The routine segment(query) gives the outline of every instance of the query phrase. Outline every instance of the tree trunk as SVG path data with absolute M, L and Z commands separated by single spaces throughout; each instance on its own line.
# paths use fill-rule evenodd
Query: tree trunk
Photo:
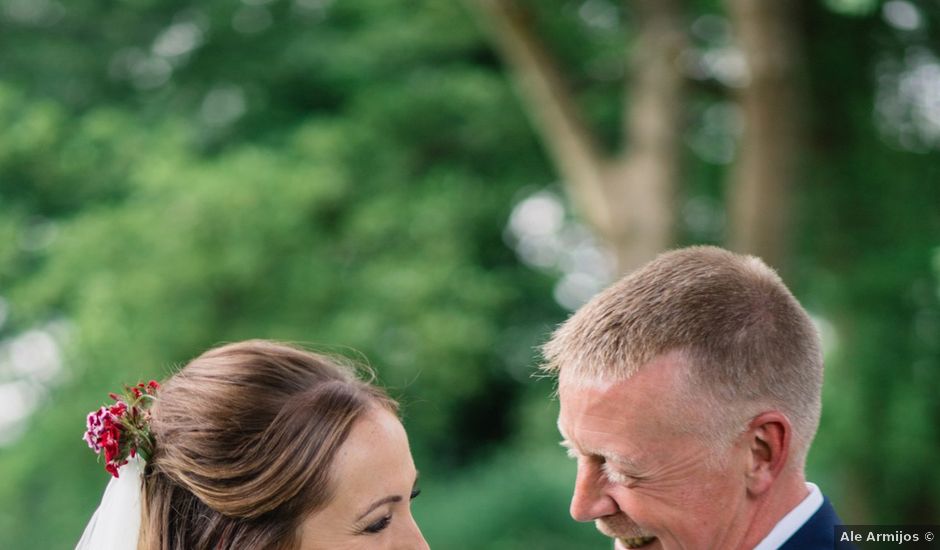
M 598 140 L 585 123 L 558 66 L 533 30 L 532 16 L 521 6 L 510 0 L 467 0 L 489 31 L 515 82 L 525 107 L 560 174 L 567 194 L 583 219 L 614 252 L 619 273 L 625 273 L 641 265 L 672 244 L 674 236 L 675 214 L 674 198 L 679 172 L 683 80 L 677 61 L 685 43 L 679 0 L 638 0 L 634 6 L 639 24 L 631 73 L 626 84 L 623 128 L 625 149 L 614 155 L 605 154 L 598 145 Z
M 795 0 L 727 0 L 726 5 L 748 68 L 749 80 L 738 96 L 744 119 L 744 130 L 729 187 L 730 231 L 727 244 L 734 250 L 760 256 L 769 264 L 779 269 L 785 267 L 788 253 L 788 237 L 792 217 L 791 190 L 798 177 L 804 126 L 801 116 L 804 97 L 799 33 L 795 22 L 797 6 Z
M 625 273 L 643 264 L 660 252 L 674 244 L 677 206 L 676 199 L 681 173 L 681 132 L 683 125 L 683 95 L 685 80 L 677 60 L 687 44 L 680 0 L 637 0 L 632 2 L 634 15 L 638 23 L 625 93 L 622 125 L 625 136 L 625 149 L 611 171 L 609 184 L 616 200 L 612 204 L 618 211 L 614 218 L 618 222 L 606 236 L 615 249 L 620 273 Z

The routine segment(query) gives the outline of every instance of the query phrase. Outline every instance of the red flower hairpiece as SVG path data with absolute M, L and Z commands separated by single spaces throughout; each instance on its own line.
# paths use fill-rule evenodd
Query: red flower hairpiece
M 117 479 L 118 468 L 138 454 L 147 461 L 153 453 L 154 443 L 150 428 L 150 408 L 161 385 L 152 380 L 146 384 L 140 383 L 135 386 L 126 386 L 121 396 L 111 392 L 108 396 L 116 402 L 112 405 L 103 407 L 90 413 L 87 418 L 87 428 L 83 438 L 92 450 L 100 456 L 103 451 L 105 459 L 105 469 Z

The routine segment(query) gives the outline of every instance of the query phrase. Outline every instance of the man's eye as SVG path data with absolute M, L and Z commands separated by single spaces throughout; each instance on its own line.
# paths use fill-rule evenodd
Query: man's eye
M 363 531 L 366 533 L 373 534 L 378 533 L 387 528 L 391 521 L 391 515 L 388 515 L 373 523 L 366 527 Z
M 605 476 L 610 482 L 622 485 L 626 485 L 637 480 L 636 478 L 617 471 L 608 464 L 610 463 L 603 463 L 602 469 Z
M 410 499 L 413 500 L 418 497 L 421 493 L 421 489 L 416 488 L 414 489 L 413 489 L 410 495 Z

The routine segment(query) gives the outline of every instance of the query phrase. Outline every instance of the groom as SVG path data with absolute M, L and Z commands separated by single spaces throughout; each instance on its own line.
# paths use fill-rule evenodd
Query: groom
M 808 315 L 773 271 L 757 258 L 737 255 L 715 247 L 693 247 L 665 253 L 596 296 L 562 325 L 544 347 L 545 369 L 558 376 L 560 408 L 558 426 L 570 455 L 577 460 L 577 476 L 569 513 L 578 521 L 594 521 L 600 532 L 615 539 L 615 548 L 726 550 L 833 549 L 833 527 L 841 522 L 817 486 L 804 480 L 804 464 L 820 418 L 823 369 L 819 337 Z

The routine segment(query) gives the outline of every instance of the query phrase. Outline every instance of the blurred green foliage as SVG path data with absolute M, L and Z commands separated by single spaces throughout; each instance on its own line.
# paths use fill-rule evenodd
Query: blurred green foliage
M 19 438 L 0 449 L 0 548 L 70 548 L 93 510 L 107 479 L 79 438 L 85 413 L 99 405 L 109 389 L 144 378 L 162 377 L 210 345 L 256 336 L 288 340 L 370 361 L 403 406 L 425 490 L 414 510 L 433 548 L 605 548 L 609 544 L 588 525 L 576 525 L 566 514 L 574 468 L 556 446 L 551 382 L 531 379 L 538 344 L 566 313 L 552 301 L 553 276 L 522 265 L 502 235 L 514 202 L 554 178 L 496 58 L 461 5 L 433 0 L 155 1 L 120 2 L 1 0 L 0 10 L 0 268 L 0 340 L 0 384 L 19 380 L 41 389 L 41 402 Z M 803 301 L 839 338 L 830 353 L 823 422 L 809 469 L 850 522 L 925 522 L 940 519 L 940 199 L 937 143 L 904 148 L 881 135 L 875 122 L 878 67 L 913 47 L 936 52 L 937 10 L 921 10 L 925 31 L 913 38 L 890 29 L 877 9 L 853 16 L 806 4 L 813 132 L 805 185 L 796 190 L 800 214 L 790 281 Z M 629 37 L 629 13 L 612 29 L 585 25 L 577 2 L 549 2 L 538 6 L 545 34 L 569 65 L 593 124 L 615 135 L 622 76 L 616 76 L 617 46 Z M 36 328 L 60 335 L 66 368 L 52 380 L 36 381 L 10 367 L 9 342 Z M 687 200 L 720 205 L 725 167 L 689 151 Z M 684 242 L 720 242 L 720 227 L 686 221 Z M 692 92 L 692 114 L 725 100 L 708 82 Z M 697 2 L 692 15 L 719 13 L 715 2 Z

